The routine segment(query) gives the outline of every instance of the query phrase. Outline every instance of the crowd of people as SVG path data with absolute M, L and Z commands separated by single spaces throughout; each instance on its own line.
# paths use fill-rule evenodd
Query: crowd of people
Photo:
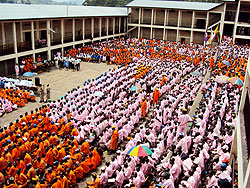
M 88 182 L 87 186 L 95 188 L 101 187 L 149 187 L 157 184 L 160 187 L 203 187 L 227 187 L 232 183 L 231 174 L 231 167 L 229 162 L 231 143 L 233 139 L 241 91 L 240 86 L 236 86 L 230 83 L 217 83 L 213 77 L 230 72 L 236 65 L 238 69 L 234 75 L 238 74 L 243 75 L 246 69 L 247 47 L 239 47 L 232 44 L 230 38 L 225 38 L 218 48 L 206 47 L 194 44 L 182 44 L 178 42 L 169 42 L 158 40 L 136 39 L 137 38 L 125 39 L 121 38 L 93 44 L 82 48 L 70 50 L 68 58 L 83 58 L 92 62 L 92 56 L 102 56 L 103 62 L 109 56 L 111 62 L 120 65 L 118 69 L 113 69 L 91 80 L 85 81 L 82 88 L 80 86 L 69 91 L 57 101 L 52 101 L 47 105 L 23 115 L 19 119 L 0 129 L 1 156 L 0 161 L 0 187 L 46 187 L 60 188 L 75 187 L 89 172 L 93 172 L 101 162 L 104 151 L 108 150 L 110 154 L 114 155 L 111 162 L 107 162 L 101 169 L 101 174 L 93 174 L 93 182 Z M 127 154 L 130 149 L 138 145 L 145 146 L 151 149 L 153 155 L 142 157 L 135 157 Z M 202 93 L 202 98 L 193 116 L 188 115 L 201 87 Z M 225 57 L 229 59 L 234 58 L 228 67 L 218 67 Z M 202 85 L 205 77 L 211 70 L 211 77 Z
M 36 60 L 35 60 L 31 57 L 27 57 L 23 58 L 20 64 L 16 63 L 14 69 L 15 69 L 16 77 L 19 78 L 19 74 L 23 74 L 27 72 L 30 73 L 37 73 L 42 72 L 49 71 L 50 67 L 52 66 L 52 62 L 47 60 L 42 60 L 40 55 L 39 54 Z
M 34 102 L 36 99 L 34 92 L 33 93 L 32 88 L 33 84 L 32 81 L 24 80 L 20 80 L 11 78 L 1 77 L 0 80 L 0 117 L 15 110 L 19 107 L 22 107 L 26 105 L 26 103 L 30 102 Z
M 59 69 L 66 68 L 67 70 L 72 69 L 74 71 L 79 71 L 80 69 L 80 65 L 82 61 L 82 59 L 78 53 L 78 55 L 74 55 L 76 54 L 72 52 L 78 52 L 78 50 L 76 49 L 72 49 L 65 52 L 65 57 L 61 56 L 61 54 L 59 51 L 54 57 L 54 63 L 56 67 L 57 68 Z

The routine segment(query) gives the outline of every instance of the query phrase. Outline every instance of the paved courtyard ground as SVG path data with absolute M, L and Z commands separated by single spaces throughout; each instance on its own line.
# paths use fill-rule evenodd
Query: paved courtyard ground
M 73 72 L 72 70 L 68 70 L 64 69 L 60 70 L 58 69 L 54 69 L 49 72 L 45 72 L 38 75 L 38 77 L 40 77 L 41 84 L 45 85 L 49 84 L 51 89 L 51 98 L 52 100 L 56 100 L 62 96 L 64 96 L 67 91 L 72 89 L 73 88 L 78 86 L 82 87 L 84 82 L 85 81 L 89 79 L 95 78 L 101 74 L 104 73 L 110 69 L 112 69 L 117 66 L 113 65 L 107 65 L 103 63 L 99 64 L 95 63 L 83 63 L 82 62 L 80 71 Z M 10 113 L 5 116 L 0 118 L 0 124 L 3 128 L 3 125 L 7 124 L 7 126 L 10 122 L 14 122 L 17 118 L 18 119 L 20 114 L 23 114 L 41 106 L 46 103 L 39 103 L 40 98 L 38 96 L 37 98 L 37 102 L 33 103 L 27 103 L 26 106 Z M 33 83 L 35 83 L 35 77 L 32 77 Z

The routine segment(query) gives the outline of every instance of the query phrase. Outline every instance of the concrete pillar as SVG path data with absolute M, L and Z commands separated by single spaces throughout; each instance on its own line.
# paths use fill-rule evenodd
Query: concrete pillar
M 153 25 L 156 25 L 156 14 L 157 16 L 156 12 L 157 14 L 157 9 L 154 9 L 154 20 Z
M 206 26 L 205 29 L 207 29 L 209 22 L 209 12 L 207 12 L 206 22 Z
M 51 41 L 53 41 L 54 37 L 54 33 L 50 30 L 51 37 Z M 50 23 L 50 27 L 53 31 L 53 20 L 52 19 Z
M 115 16 L 113 19 L 113 35 L 115 35 Z
M 47 54 L 48 60 L 51 60 L 51 48 L 50 50 L 51 45 L 51 41 L 50 28 L 50 20 L 47 20 L 47 42 L 48 50 Z
M 221 18 L 220 31 L 220 43 L 223 35 L 224 27 L 225 14 L 226 10 L 226 3 L 224 3 L 224 8 L 223 6 L 224 10 L 222 14 L 221 13 Z
M 14 48 L 14 53 L 17 54 L 17 42 L 16 29 L 16 23 L 14 22 L 12 22 L 12 30 L 13 34 Z
M 36 21 L 36 39 L 38 42 L 39 38 L 39 33 L 40 35 L 39 30 L 39 21 Z
M 142 8 L 139 8 L 139 14 L 138 27 L 138 38 L 140 38 L 140 30 L 141 16 L 141 12 Z
M 152 25 L 153 27 L 154 14 L 154 9 L 152 8 L 151 21 L 151 25 L 150 38 L 151 40 L 153 37 L 153 29 Z
M 83 36 L 83 40 L 85 40 L 85 18 L 83 18 L 82 23 L 82 28 Z
M 73 19 L 72 22 L 72 28 L 73 38 L 73 42 L 75 42 L 75 19 Z
M 102 35 L 102 18 L 99 18 L 99 37 L 103 36 Z
M 194 25 L 195 15 L 195 11 L 193 11 L 192 15 L 192 19 L 191 30 L 190 43 L 194 42 L 193 41 L 193 31 Z
M 62 18 L 61 23 L 61 42 L 63 45 L 64 41 L 64 20 Z
M 64 47 L 62 47 L 62 52 L 61 50 L 62 54 L 62 57 L 64 57 Z
M 240 10 L 240 6 L 241 0 L 239 0 L 238 3 L 237 9 L 236 13 L 234 26 L 233 33 L 233 42 L 235 42 L 235 37 L 238 23 L 238 19 Z
M 167 26 L 168 25 L 169 15 L 169 10 L 166 10 L 166 21 L 165 25 Z M 166 30 L 165 33 L 165 40 L 167 40 L 168 32 L 168 30 Z
M 94 18 L 91 18 L 91 30 L 92 38 L 94 38 Z
M 107 28 L 106 27 L 107 31 L 106 30 L 107 33 L 107 37 L 109 35 L 108 31 L 109 33 L 109 18 L 107 16 L 106 20 L 106 24 Z M 108 41 L 108 38 L 107 39 Z
M 31 21 L 31 40 L 32 46 L 32 50 L 35 50 L 35 42 L 34 29 L 34 21 Z
M 209 23 L 209 12 L 207 12 L 206 23 L 205 29 L 207 30 Z M 204 40 L 204 47 L 206 45 Z
M 144 9 L 142 7 L 141 12 L 141 19 L 140 23 L 142 23 L 143 25 L 144 15 Z
M 166 27 L 166 22 L 167 10 L 165 8 L 164 15 L 164 25 L 163 36 L 163 40 L 165 40 L 166 30 L 165 25 Z
M 2 40 L 4 46 L 6 44 L 5 35 L 5 31 L 4 24 L 2 21 L 1 26 Z
M 129 29 L 125 27 L 128 26 L 128 23 L 126 26 L 127 21 L 128 21 L 126 17 L 122 18 L 124 19 L 124 31 L 127 32 L 128 30 Z
M 22 43 L 24 41 L 23 36 L 23 25 L 21 21 L 20 24 L 20 39 Z
M 121 17 L 119 17 L 119 35 L 121 32 Z
M 179 9 L 178 14 L 177 30 L 176 41 L 178 42 L 180 39 L 179 34 L 180 36 L 179 31 L 179 29 L 181 21 L 181 12 Z
M 169 17 L 169 10 L 167 10 L 166 25 L 168 25 Z

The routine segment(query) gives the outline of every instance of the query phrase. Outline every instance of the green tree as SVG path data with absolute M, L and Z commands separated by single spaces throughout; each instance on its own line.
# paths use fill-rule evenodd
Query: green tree
M 85 0 L 83 4 L 83 5 L 88 6 L 100 6 L 115 7 L 123 7 L 127 4 L 131 2 L 133 0 Z

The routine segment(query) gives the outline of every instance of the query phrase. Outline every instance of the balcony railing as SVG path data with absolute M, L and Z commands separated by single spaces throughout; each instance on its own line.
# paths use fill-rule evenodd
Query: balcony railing
M 101 35 L 104 36 L 108 35 L 107 34 L 107 32 L 106 31 L 102 31 Z
M 175 26 L 176 27 L 178 25 L 177 22 L 171 21 L 169 21 L 167 25 L 168 26 Z
M 131 19 L 131 22 L 129 23 L 138 24 L 139 22 L 139 20 L 137 19 Z
M 92 39 L 92 35 L 90 34 L 85 34 L 85 39 Z
M 75 41 L 78 41 L 83 40 L 83 35 L 82 34 L 80 35 L 75 36 Z
M 35 48 L 37 49 L 47 47 L 47 41 L 44 39 L 40 40 L 37 40 L 35 43 Z
M 199 29 L 205 29 L 205 25 L 196 24 L 195 23 L 194 28 Z
M 32 50 L 32 47 L 31 42 L 25 41 L 26 42 L 21 42 L 17 44 L 17 50 L 18 52 L 22 52 Z
M 14 44 L 11 44 L 7 45 L 1 45 L 0 48 L 0 56 L 11 54 L 15 53 L 14 52 Z
M 142 24 L 151 24 L 151 19 L 143 19 L 141 23 Z
M 190 23 L 181 23 L 180 27 L 189 28 L 191 28 L 192 24 Z
M 161 20 L 155 20 L 157 21 L 153 24 L 155 25 L 159 25 L 164 26 L 164 20 L 160 21 Z
M 57 45 L 61 44 L 61 39 L 60 38 L 56 38 L 51 41 L 51 45 Z
M 115 34 L 119 34 L 119 27 L 115 27 Z
M 73 40 L 73 35 L 70 31 L 70 33 L 65 33 L 64 39 L 64 43 L 72 42 Z
M 108 35 L 113 35 L 113 30 L 109 30 L 108 33 Z
M 236 34 L 239 35 L 250 36 L 250 29 L 245 27 L 240 27 L 238 28 L 237 29 Z
M 101 36 L 100 35 L 100 33 L 99 32 L 95 32 L 94 34 L 94 38 Z

